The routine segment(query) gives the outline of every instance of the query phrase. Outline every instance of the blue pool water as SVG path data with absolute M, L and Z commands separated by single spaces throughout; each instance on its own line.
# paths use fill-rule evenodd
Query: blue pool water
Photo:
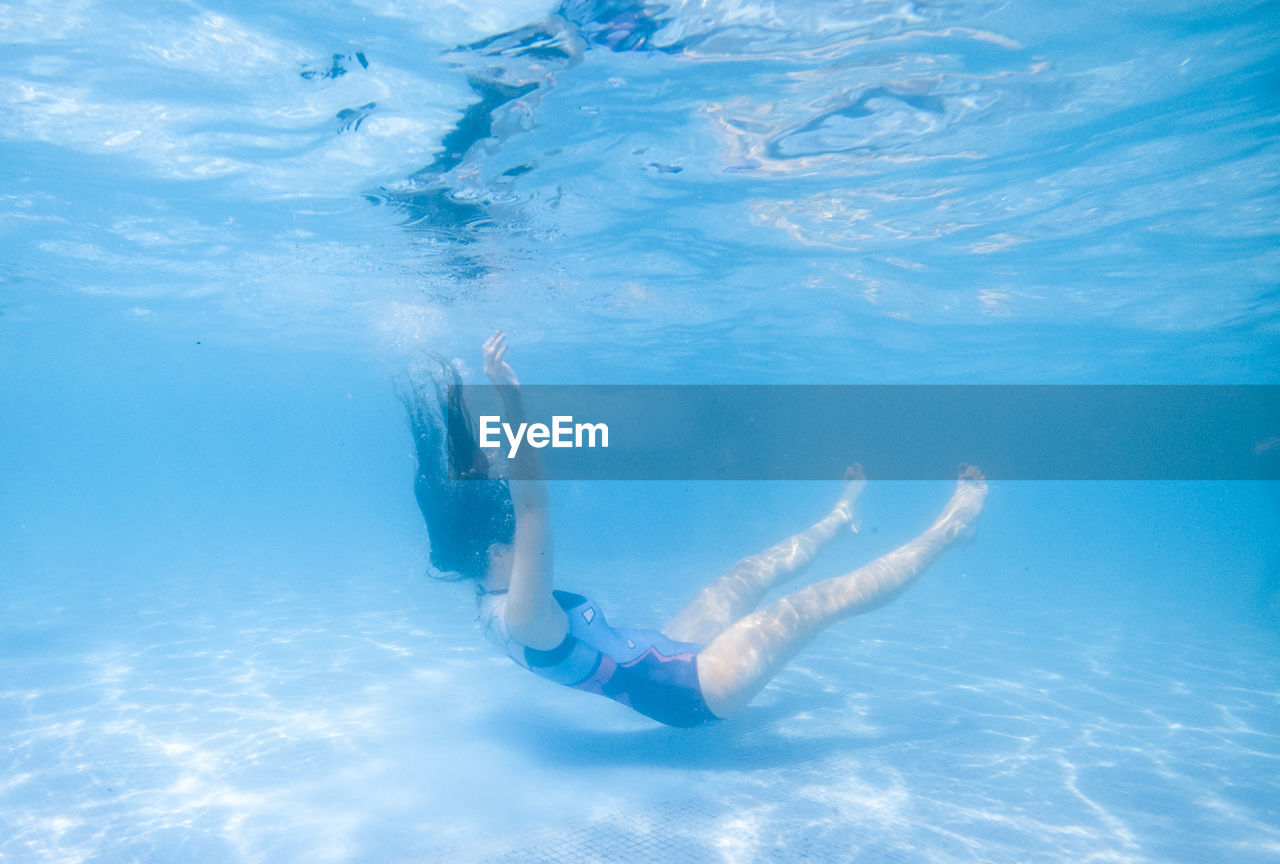
M 30 1 L 0 7 L 0 862 L 1280 861 L 1280 553 L 1273 482 L 994 482 L 978 532 L 894 604 L 826 631 L 736 719 L 702 729 L 668 730 L 608 701 L 548 684 L 496 655 L 479 634 L 467 589 L 427 579 L 427 539 L 411 493 L 412 448 L 392 380 L 428 348 L 477 366 L 482 338 L 503 326 L 523 381 L 560 384 L 1280 384 L 1276 7 L 1274 3 L 714 2 L 488 2 L 366 0 L 320 3 Z M 614 621 L 659 626 L 709 577 L 822 514 L 839 491 L 835 482 L 554 483 L 559 584 L 592 593 Z M 840 539 L 805 578 L 837 575 L 913 537 L 947 499 L 947 482 L 873 482 L 858 536 Z

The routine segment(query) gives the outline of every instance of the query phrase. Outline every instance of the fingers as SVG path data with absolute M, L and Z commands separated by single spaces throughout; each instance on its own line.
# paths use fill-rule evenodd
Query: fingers
M 483 346 L 483 351 L 486 356 L 490 355 L 502 348 L 504 348 L 505 332 L 499 328 L 486 340 Z
M 509 386 L 518 386 L 518 382 L 511 367 L 504 360 L 508 347 L 505 342 L 505 332 L 500 329 L 494 332 L 485 342 L 483 346 L 483 367 L 486 374 L 494 384 Z

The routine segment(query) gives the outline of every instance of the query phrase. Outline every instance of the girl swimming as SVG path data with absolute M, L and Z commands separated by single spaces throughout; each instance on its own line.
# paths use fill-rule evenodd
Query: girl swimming
M 433 393 L 421 384 L 404 390 L 418 462 L 415 493 L 429 530 L 432 562 L 437 569 L 474 582 L 480 623 L 487 637 L 516 663 L 550 681 L 610 697 L 657 721 L 682 728 L 729 717 L 741 710 L 817 633 L 841 619 L 875 609 L 899 595 L 949 546 L 972 532 L 988 489 L 979 470 L 965 467 L 950 500 L 937 520 L 920 536 L 862 568 L 809 585 L 756 610 L 763 594 L 803 569 L 839 532 L 855 527 L 855 505 L 866 483 L 859 465 L 850 466 L 840 498 L 829 513 L 807 529 L 741 561 L 706 587 L 660 631 L 611 626 L 595 603 L 584 596 L 555 589 L 547 484 L 536 448 L 521 448 L 506 478 L 496 475 L 478 444 L 453 365 L 442 360 Z M 484 371 L 503 399 L 504 419 L 515 425 L 525 421 L 518 379 L 506 358 L 505 334 L 499 330 L 483 345 Z

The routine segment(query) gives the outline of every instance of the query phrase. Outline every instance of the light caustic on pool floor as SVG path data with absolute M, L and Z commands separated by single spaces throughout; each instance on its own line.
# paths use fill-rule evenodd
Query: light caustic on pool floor
M 377 852 L 380 860 L 422 860 L 441 853 L 456 861 L 811 860 L 1019 861 L 1099 858 L 1117 861 L 1274 860 L 1280 837 L 1269 802 L 1280 799 L 1271 767 L 1280 756 L 1276 687 L 1245 647 L 1130 639 L 1115 629 L 1044 627 L 978 633 L 961 620 L 890 610 L 824 637 L 740 718 L 699 731 L 659 728 L 610 703 L 550 687 L 490 654 L 462 616 L 383 586 L 348 586 L 341 598 L 304 595 L 276 584 L 240 597 L 241 605 L 201 604 L 186 593 L 138 598 L 130 617 L 139 627 L 43 645 L 14 643 L 2 660 L 5 771 L 0 800 L 5 828 L 0 853 L 16 861 L 164 860 L 227 861 L 352 860 Z

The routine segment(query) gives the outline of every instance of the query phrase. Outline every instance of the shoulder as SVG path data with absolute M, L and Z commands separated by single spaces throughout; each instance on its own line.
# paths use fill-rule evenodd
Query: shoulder
M 506 625 L 511 638 L 525 646 L 537 650 L 549 650 L 558 646 L 569 633 L 568 619 L 564 611 L 554 597 L 548 596 L 543 600 L 522 605 L 516 610 L 507 604 L 504 611 Z
M 569 633 L 569 623 L 563 607 L 565 597 L 586 600 L 578 596 L 557 591 L 545 606 L 541 603 L 530 612 L 520 608 L 514 615 L 508 602 L 509 596 L 506 591 L 480 592 L 477 598 L 477 617 L 486 636 L 510 655 L 524 647 L 542 651 L 554 649 L 561 644 Z

